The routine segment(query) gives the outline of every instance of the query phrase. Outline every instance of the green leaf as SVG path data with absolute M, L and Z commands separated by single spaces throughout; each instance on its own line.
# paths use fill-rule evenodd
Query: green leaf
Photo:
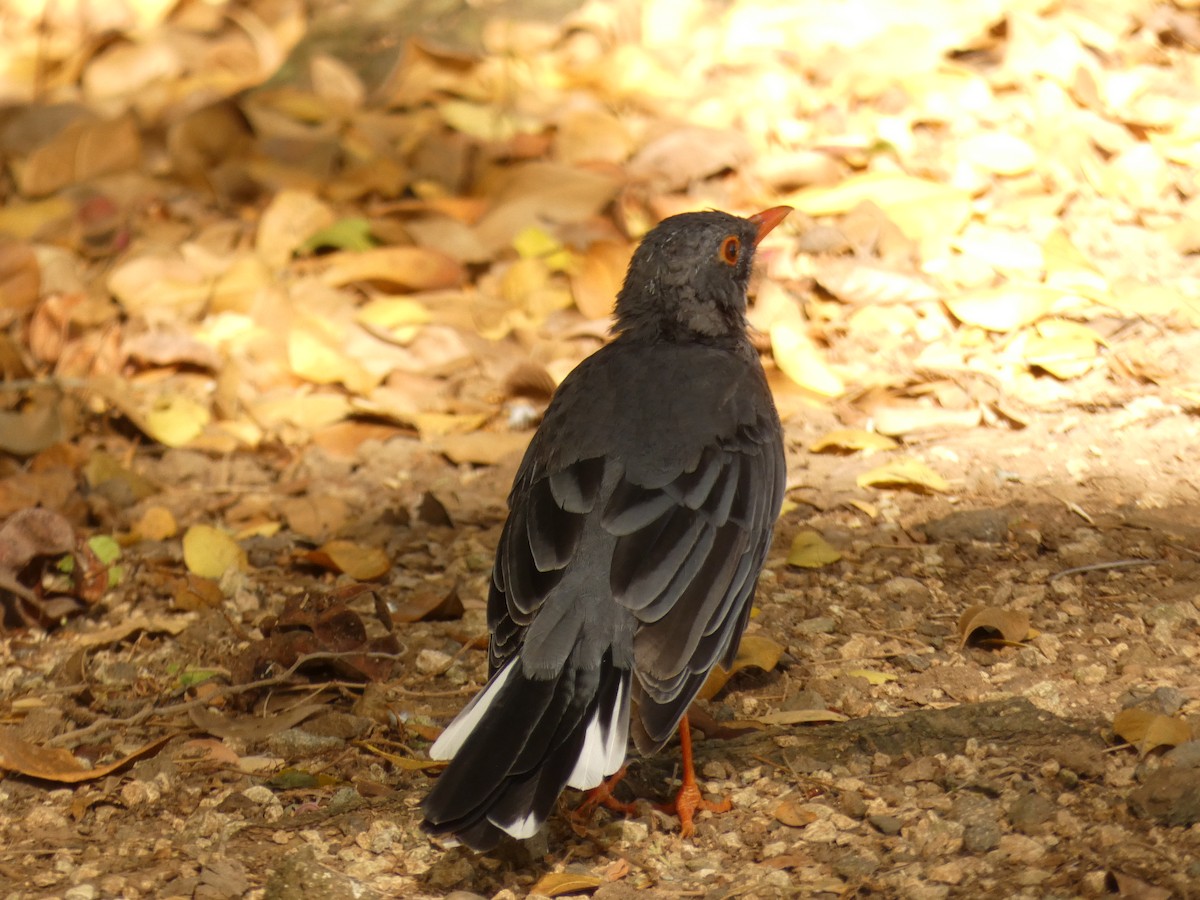
M 371 234 L 371 223 L 364 217 L 350 217 L 339 220 L 315 233 L 300 245 L 297 253 L 307 255 L 323 249 L 332 249 L 352 251 L 364 251 L 377 246 L 377 242 Z

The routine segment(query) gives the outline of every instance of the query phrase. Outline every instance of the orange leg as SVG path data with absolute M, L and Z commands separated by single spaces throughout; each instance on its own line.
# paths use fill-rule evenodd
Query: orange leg
M 616 773 L 603 781 L 599 786 L 588 791 L 582 803 L 572 812 L 571 817 L 576 823 L 582 824 L 588 822 L 597 807 L 602 806 L 625 815 L 633 815 L 637 811 L 635 803 L 625 803 L 617 800 L 612 793 L 613 788 L 624 778 L 627 767 L 623 765 Z
M 673 804 L 667 804 L 661 807 L 666 812 L 676 814 L 680 821 L 680 832 L 682 837 L 690 837 L 694 830 L 693 817 L 696 810 L 705 810 L 717 813 L 726 812 L 732 808 L 732 802 L 727 798 L 719 802 L 708 801 L 702 797 L 695 778 L 689 720 L 685 713 L 680 723 L 679 730 L 682 771 L 682 785 Z

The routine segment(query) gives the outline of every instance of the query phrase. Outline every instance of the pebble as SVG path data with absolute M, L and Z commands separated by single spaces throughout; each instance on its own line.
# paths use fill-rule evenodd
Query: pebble
M 441 674 L 449 668 L 453 661 L 453 657 L 442 651 L 426 648 L 419 651 L 416 661 L 416 668 L 422 674 L 431 676 Z
M 887 601 L 908 603 L 913 604 L 926 602 L 930 597 L 930 592 L 927 586 L 916 579 L 909 577 L 898 576 L 890 579 L 879 586 L 878 592 L 880 597 Z
M 894 836 L 899 834 L 902 827 L 900 819 L 891 815 L 872 815 L 866 820 L 881 833 L 887 836 Z
M 347 743 L 341 737 L 325 736 L 313 734 L 301 728 L 289 728 L 270 736 L 265 743 L 272 754 L 289 761 L 318 755 L 329 750 L 341 749 Z
M 1037 793 L 1028 793 L 1017 799 L 1009 808 L 1007 814 L 1009 820 L 1016 830 L 1026 833 L 1039 833 L 1043 830 L 1043 826 L 1054 817 L 1057 807 L 1053 802 Z

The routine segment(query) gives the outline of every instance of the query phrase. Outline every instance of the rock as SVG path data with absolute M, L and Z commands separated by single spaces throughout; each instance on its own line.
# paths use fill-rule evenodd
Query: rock
M 1164 825 L 1175 826 L 1189 826 L 1200 822 L 1200 780 L 1194 768 L 1161 768 L 1148 776 L 1144 784 L 1130 793 L 1128 801 L 1131 809 L 1139 817 L 1153 819 Z
M 1007 508 L 956 511 L 940 519 L 925 523 L 921 529 L 930 540 L 936 542 L 944 541 L 963 543 L 974 541 L 989 543 L 1003 543 L 1008 535 L 1010 523 L 1015 516 L 1014 510 Z
M 1039 794 L 1033 793 L 1028 793 L 1017 799 L 1010 807 L 1008 811 L 1008 818 L 1015 829 L 1027 834 L 1040 833 L 1046 823 L 1052 819 L 1057 809 L 1054 803 Z
M 889 815 L 872 815 L 867 818 L 868 823 L 881 833 L 887 836 L 894 836 L 899 834 L 902 827 L 902 824 L 899 818 Z

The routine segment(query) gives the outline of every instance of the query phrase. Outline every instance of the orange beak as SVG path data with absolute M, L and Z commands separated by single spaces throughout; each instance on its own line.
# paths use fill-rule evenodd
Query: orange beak
M 754 242 L 756 246 L 766 235 L 789 215 L 793 208 L 788 206 L 777 206 L 763 211 L 749 217 L 749 220 L 758 226 L 757 234 Z

